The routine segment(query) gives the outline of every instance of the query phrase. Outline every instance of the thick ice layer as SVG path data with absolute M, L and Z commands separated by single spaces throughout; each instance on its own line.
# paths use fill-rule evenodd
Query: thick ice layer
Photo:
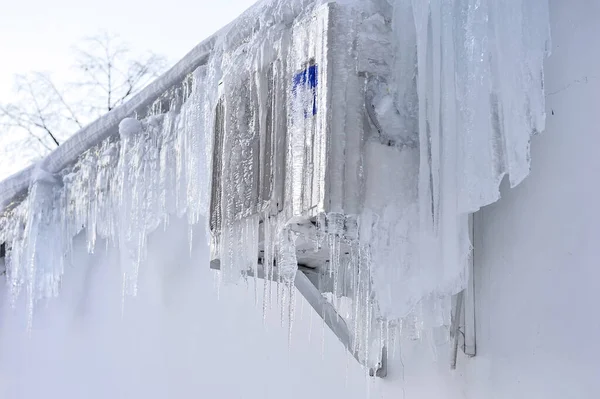
M 394 206 L 392 200 L 385 204 L 385 210 L 374 211 L 380 216 L 387 211 L 381 222 L 385 227 L 378 232 L 397 244 L 390 259 L 401 259 L 404 265 L 394 269 L 377 266 L 374 283 L 380 279 L 385 282 L 377 290 L 380 305 L 392 316 L 402 316 L 421 298 L 455 293 L 462 289 L 465 279 L 465 266 L 469 257 L 468 214 L 499 199 L 499 184 L 506 174 L 513 187 L 523 180 L 529 172 L 529 144 L 531 135 L 544 130 L 543 60 L 548 55 L 549 43 L 548 5 L 546 0 L 476 1 L 442 1 L 398 0 L 393 2 L 392 37 L 395 48 L 395 63 L 392 72 L 392 84 L 396 105 L 400 118 L 385 115 L 389 103 L 382 98 L 376 106 L 377 116 L 388 119 L 388 125 L 413 127 L 419 134 L 419 164 L 416 202 L 410 205 Z M 379 257 L 387 253 L 381 246 L 375 252 Z M 405 196 L 411 188 L 403 185 Z M 405 185 L 411 178 L 401 177 Z M 390 227 L 401 230 L 385 232 Z
M 350 5 L 319 6 L 318 2 L 300 1 L 264 1 L 192 53 L 194 62 L 185 63 L 145 93 L 153 99 L 139 97 L 82 132 L 41 164 L 0 185 L 0 199 L 7 204 L 29 183 L 28 198 L 5 207 L 0 219 L 0 241 L 7 244 L 6 268 L 12 299 L 26 294 L 31 326 L 36 300 L 58 295 L 62 275 L 71 261 L 73 237 L 85 235 L 90 253 L 101 242 L 119 248 L 124 297 L 137 294 L 139 269 L 147 257 L 148 233 L 168 224 L 172 215 L 187 218 L 191 247 L 193 226 L 207 217 L 213 259 L 218 259 L 226 282 L 257 274 L 280 283 L 280 301 L 293 319 L 293 286 L 299 263 L 317 269 L 352 335 L 351 352 L 369 366 L 377 362 L 396 327 L 417 340 L 425 328 L 448 327 L 452 295 L 464 288 L 469 255 L 468 214 L 498 199 L 500 182 L 506 174 L 515 186 L 529 173 L 529 136 L 544 129 L 543 61 L 549 44 L 547 0 L 422 0 L 366 1 Z M 266 302 L 273 286 L 265 283 Z

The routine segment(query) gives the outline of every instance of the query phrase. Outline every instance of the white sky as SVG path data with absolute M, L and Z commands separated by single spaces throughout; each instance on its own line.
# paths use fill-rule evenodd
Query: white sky
M 197 44 L 236 17 L 253 4 L 255 0 L 111 0 L 92 1 L 86 0 L 7 0 L 0 3 L 0 101 L 10 101 L 12 84 L 14 74 L 33 70 L 48 71 L 56 74 L 67 73 L 71 63 L 71 49 L 81 38 L 105 31 L 119 35 L 131 44 L 132 49 L 142 51 L 149 50 L 167 57 L 173 63 L 182 57 Z

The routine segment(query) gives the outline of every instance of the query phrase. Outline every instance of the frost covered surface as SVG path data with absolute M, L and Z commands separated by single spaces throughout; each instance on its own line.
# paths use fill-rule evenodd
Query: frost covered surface
M 213 258 L 219 260 L 223 278 L 228 282 L 264 271 L 266 295 L 277 281 L 280 297 L 286 296 L 289 319 L 293 321 L 292 288 L 299 264 L 315 267 L 330 284 L 329 298 L 343 315 L 353 336 L 352 350 L 369 364 L 388 344 L 396 326 L 417 339 L 423 329 L 449 326 L 451 296 L 464 288 L 469 253 L 468 214 L 498 199 L 500 182 L 506 174 L 514 187 L 529 173 L 529 136 L 544 129 L 543 61 L 549 48 L 548 7 L 546 0 L 429 0 L 342 2 L 334 7 L 307 1 L 263 1 L 197 49 L 168 75 L 120 109 L 87 128 L 37 167 L 0 184 L 0 200 L 6 203 L 29 183 L 29 194 L 24 201 L 6 206 L 0 218 L 0 242 L 7 242 L 6 269 L 12 299 L 26 295 L 31 325 L 37 300 L 59 295 L 61 278 L 71 259 L 73 237 L 85 233 L 90 254 L 101 240 L 120 249 L 124 297 L 137 294 L 138 271 L 146 257 L 148 234 L 169 223 L 169 216 L 187 217 L 192 244 L 192 226 L 206 222 Z
M 392 73 L 393 90 L 403 129 L 419 133 L 419 158 L 417 194 L 418 221 L 402 222 L 391 227 L 398 229 L 395 242 L 403 242 L 406 231 L 418 226 L 418 246 L 410 251 L 418 260 L 403 261 L 402 272 L 384 266 L 375 280 L 379 292 L 387 290 L 387 298 L 381 301 L 392 315 L 400 316 L 426 297 L 435 302 L 440 293 L 456 293 L 464 286 L 465 266 L 469 255 L 468 214 L 499 199 L 499 184 L 507 174 L 513 187 L 522 181 L 529 172 L 529 144 L 531 135 L 543 131 L 545 121 L 543 79 L 543 62 L 549 50 L 549 21 L 547 1 L 512 0 L 508 1 L 424 1 L 398 0 L 393 3 L 392 31 L 395 57 Z M 406 289 L 394 289 L 394 284 L 389 284 L 391 274 L 398 274 Z M 394 248 L 388 260 L 405 259 L 404 251 Z M 384 219 L 388 223 L 393 220 L 411 220 L 403 215 Z M 398 308 L 397 304 L 410 304 L 408 308 Z M 415 289 L 420 290 L 412 295 L 406 293 Z

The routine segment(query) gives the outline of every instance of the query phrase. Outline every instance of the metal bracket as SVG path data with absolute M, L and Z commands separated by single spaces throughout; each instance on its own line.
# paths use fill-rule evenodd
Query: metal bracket
M 463 304 L 464 300 L 464 291 L 460 291 L 456 296 L 456 303 L 455 310 L 452 316 L 452 320 L 450 334 L 453 344 L 452 349 L 451 362 L 450 366 L 452 370 L 456 369 L 458 347 L 459 337 L 459 328 L 462 311 Z
M 455 370 L 457 361 L 458 347 L 460 346 L 465 355 L 473 358 L 476 354 L 476 336 L 475 313 L 475 296 L 474 275 L 475 253 L 475 214 L 469 215 L 469 234 L 473 249 L 468 264 L 468 277 L 467 284 L 464 290 L 455 295 L 454 302 L 450 335 L 453 342 L 450 368 Z
M 358 355 L 353 349 L 352 338 L 346 323 L 342 317 L 337 312 L 333 306 L 321 293 L 316 284 L 317 272 L 313 269 L 299 265 L 294 282 L 297 289 L 319 316 L 336 336 L 352 356 L 360 363 L 362 363 Z M 381 360 L 375 367 L 369 368 L 369 375 L 382 378 L 387 376 L 387 350 L 383 348 Z M 257 278 L 264 279 L 265 273 L 263 265 L 259 262 L 257 270 Z M 220 261 L 217 259 L 210 262 L 211 269 L 220 270 Z M 277 268 L 274 268 L 273 279 L 278 280 Z M 253 278 L 252 271 L 248 270 L 248 276 Z
M 470 239 L 473 247 L 468 266 L 468 277 L 466 289 L 464 291 L 464 300 L 462 314 L 462 321 L 461 323 L 463 343 L 462 348 L 465 355 L 472 357 L 476 355 L 476 341 L 475 288 L 474 278 L 475 268 L 475 256 L 477 247 L 477 243 L 475 239 L 475 226 L 476 214 L 474 214 L 469 216 L 469 227 Z

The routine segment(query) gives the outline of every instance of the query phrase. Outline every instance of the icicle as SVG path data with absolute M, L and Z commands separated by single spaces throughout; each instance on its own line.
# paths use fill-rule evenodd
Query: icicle
M 222 234 L 220 242 L 221 246 L 221 269 L 223 276 L 225 282 L 232 282 L 236 281 L 249 270 L 257 270 L 256 264 L 258 261 L 258 234 L 259 220 L 258 216 L 254 216 L 223 227 Z
M 296 291 L 293 282 L 289 282 L 286 284 L 289 298 L 288 317 L 288 345 L 291 350 L 292 333 L 295 315 L 295 303 L 296 297 L 295 293 Z

